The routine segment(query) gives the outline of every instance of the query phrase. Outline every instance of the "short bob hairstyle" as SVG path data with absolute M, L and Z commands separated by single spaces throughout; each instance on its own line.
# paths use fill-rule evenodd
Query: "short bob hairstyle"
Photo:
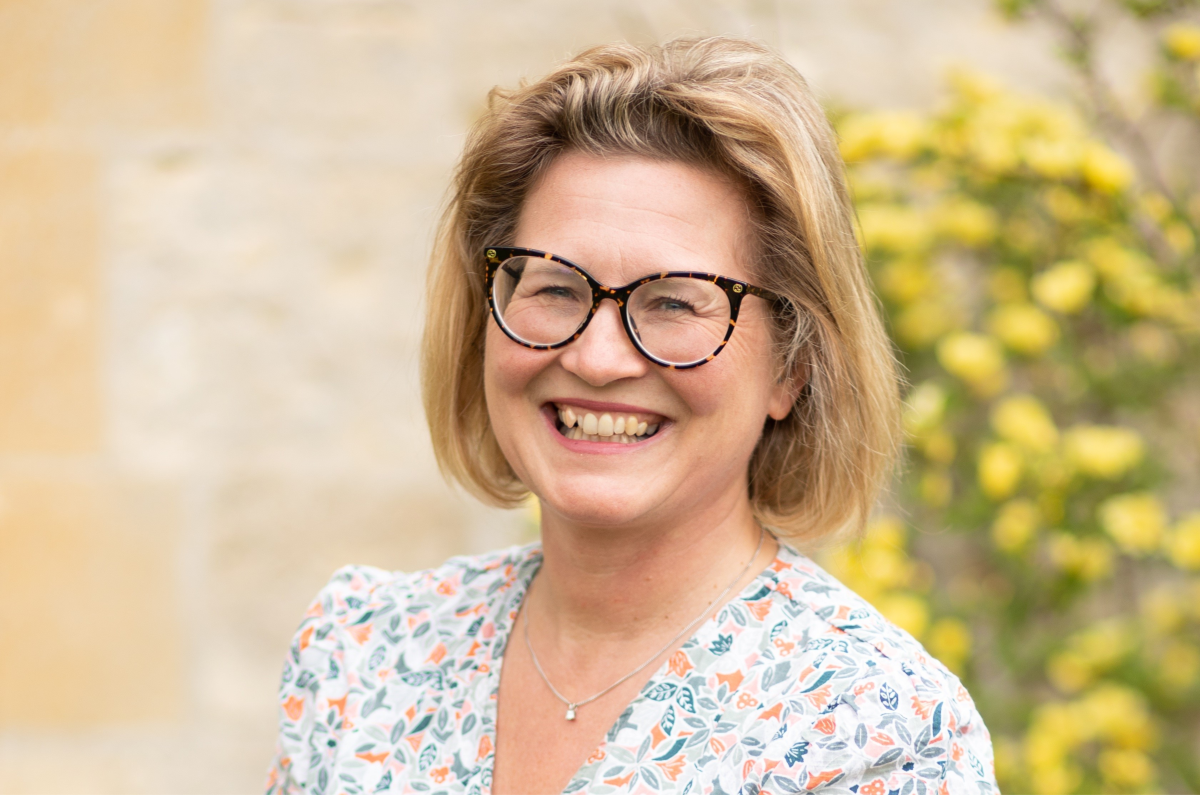
M 567 150 L 600 156 L 633 156 L 686 163 L 720 174 L 741 187 L 751 210 L 756 237 L 753 281 L 785 298 L 773 315 L 773 330 L 780 376 L 800 384 L 791 413 L 782 422 L 768 419 L 749 466 L 749 493 L 757 519 L 786 537 L 809 540 L 863 525 L 892 466 L 899 439 L 898 375 L 893 352 L 880 320 L 854 230 L 854 215 L 833 130 L 802 76 L 764 46 L 738 38 L 677 39 L 656 48 L 617 44 L 589 48 L 542 79 L 513 90 L 492 89 L 486 111 L 470 131 L 439 228 L 430 268 L 422 359 L 423 400 L 436 454 L 443 472 L 492 505 L 515 506 L 530 493 L 506 462 L 490 425 L 483 384 L 485 331 L 489 318 L 485 294 L 484 246 L 510 243 L 526 195 L 555 157 Z

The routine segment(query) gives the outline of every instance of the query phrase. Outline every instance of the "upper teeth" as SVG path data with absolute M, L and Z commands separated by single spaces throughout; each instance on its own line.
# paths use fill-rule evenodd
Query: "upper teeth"
M 627 443 L 637 437 L 653 434 L 658 428 L 658 423 L 649 424 L 632 415 L 614 415 L 607 413 L 603 413 L 597 417 L 594 413 L 583 413 L 581 417 L 570 407 L 558 409 L 558 417 L 567 429 L 574 429 L 574 433 L 567 433 L 572 438 L 622 437 L 614 440 Z

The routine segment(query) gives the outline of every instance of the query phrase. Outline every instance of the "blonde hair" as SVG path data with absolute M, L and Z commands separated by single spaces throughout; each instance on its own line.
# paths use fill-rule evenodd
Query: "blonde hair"
M 441 470 L 488 503 L 513 507 L 529 494 L 504 457 L 490 426 L 483 386 L 484 339 L 488 317 L 484 286 L 483 247 L 510 242 L 525 196 L 552 160 L 567 149 L 595 155 L 634 155 L 695 165 L 729 177 L 743 189 L 753 211 L 757 248 L 754 281 L 788 299 L 772 323 L 781 375 L 805 379 L 787 419 L 767 421 L 749 466 L 750 497 L 757 519 L 787 536 L 809 540 L 864 523 L 892 466 L 899 439 L 898 378 L 892 348 L 882 326 L 854 232 L 852 207 L 833 130 L 801 75 L 767 48 L 739 38 L 676 39 L 657 48 L 618 44 L 590 48 L 540 80 L 511 91 L 492 89 L 487 110 L 469 135 L 438 232 L 430 268 L 422 359 L 423 402 Z

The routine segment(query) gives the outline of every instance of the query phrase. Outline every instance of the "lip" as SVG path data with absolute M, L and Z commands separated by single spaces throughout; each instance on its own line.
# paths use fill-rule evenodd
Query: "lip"
M 546 404 L 541 412 L 545 424 L 548 431 L 556 441 L 570 451 L 580 453 L 611 455 L 629 454 L 643 450 L 663 436 L 665 432 L 669 432 L 670 426 L 669 421 L 656 433 L 640 442 L 625 444 L 568 439 L 557 430 L 557 418 L 552 401 Z M 639 408 L 621 404 L 586 401 L 580 402 L 563 400 L 573 405 L 577 405 L 582 408 L 651 413 Z
M 604 402 L 563 397 L 565 398 L 551 398 L 546 404 L 565 404 L 595 411 L 608 412 L 638 413 L 659 416 L 665 420 L 670 419 L 661 413 L 647 408 L 629 404 Z

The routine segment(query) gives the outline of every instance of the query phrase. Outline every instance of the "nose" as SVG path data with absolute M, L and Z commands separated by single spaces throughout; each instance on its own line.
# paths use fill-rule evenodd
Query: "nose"
M 580 337 L 564 348 L 560 358 L 562 366 L 591 385 L 597 387 L 625 378 L 635 378 L 646 374 L 651 364 L 635 347 L 625 331 L 616 302 L 610 299 L 602 301 L 598 310 Z

